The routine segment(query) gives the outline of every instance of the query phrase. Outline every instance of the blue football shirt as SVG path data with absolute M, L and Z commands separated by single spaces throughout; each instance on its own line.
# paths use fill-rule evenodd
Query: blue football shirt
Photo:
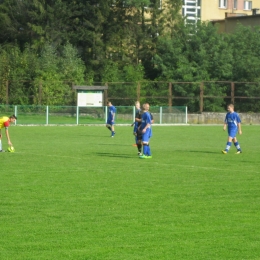
M 114 106 L 110 106 L 108 109 L 108 120 L 112 120 L 113 118 L 113 116 L 116 112 L 116 108 Z
M 237 124 L 240 123 L 241 123 L 240 117 L 239 117 L 238 113 L 234 112 L 230 113 L 229 111 L 226 115 L 225 120 L 225 122 L 228 126 L 228 130 L 237 130 Z
M 142 115 L 141 130 L 142 130 L 147 126 L 145 125 L 149 124 L 151 125 L 152 123 L 151 116 L 150 112 L 144 112 Z

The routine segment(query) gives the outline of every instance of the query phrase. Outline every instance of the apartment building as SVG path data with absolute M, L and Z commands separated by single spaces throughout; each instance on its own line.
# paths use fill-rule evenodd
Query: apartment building
M 195 23 L 199 20 L 204 21 L 209 21 L 225 19 L 226 16 L 246 16 L 252 14 L 252 9 L 260 9 L 260 0 L 253 0 L 249 1 L 241 0 L 183 0 L 182 15 L 187 18 L 187 22 L 191 23 Z

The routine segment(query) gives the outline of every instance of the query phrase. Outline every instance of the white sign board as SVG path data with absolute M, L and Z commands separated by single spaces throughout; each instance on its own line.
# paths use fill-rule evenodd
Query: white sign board
M 84 93 L 77 93 L 77 106 L 95 106 L 93 107 L 102 106 L 103 104 L 103 95 L 102 91 L 92 91 L 90 92 L 84 91 Z

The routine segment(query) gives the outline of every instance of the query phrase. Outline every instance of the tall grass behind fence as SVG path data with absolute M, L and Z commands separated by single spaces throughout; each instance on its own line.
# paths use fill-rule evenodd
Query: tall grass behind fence
M 18 120 L 17 123 L 20 122 L 25 125 L 36 124 L 46 124 L 48 123 L 47 116 L 47 106 L 14 106 L 14 113 L 18 116 Z
M 105 107 L 78 107 L 78 119 L 78 124 L 88 124 L 91 122 L 95 123 L 96 124 L 102 124 L 105 122 L 106 118 L 106 111 Z M 75 111 L 74 117 L 75 115 L 75 120 L 77 115 Z M 77 108 L 77 107 L 72 107 L 76 110 Z
M 18 118 L 15 124 L 24 125 L 76 125 L 99 124 L 105 124 L 108 116 L 108 107 L 88 107 L 66 106 L 0 106 L 0 116 L 9 116 L 15 114 Z M 156 124 L 187 124 L 187 107 L 151 107 L 150 111 L 153 115 Z M 116 124 L 132 124 L 135 119 L 135 106 L 116 106 Z
M 15 114 L 15 106 L 11 105 L 0 105 L 0 113 L 2 116 L 5 115 L 11 115 Z
M 187 123 L 187 107 L 181 106 L 183 107 L 152 107 L 150 108 L 150 112 L 152 113 L 154 121 L 154 123 L 161 124 L 172 124 L 173 122 L 176 124 L 180 124 Z

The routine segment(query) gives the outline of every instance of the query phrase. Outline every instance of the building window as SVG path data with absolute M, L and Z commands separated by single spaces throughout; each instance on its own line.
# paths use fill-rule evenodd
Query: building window
M 227 0 L 219 0 L 219 8 L 227 8 Z
M 201 17 L 201 9 L 197 9 L 197 17 Z
M 237 0 L 234 0 L 233 4 L 233 8 L 236 9 L 237 9 Z
M 196 23 L 199 19 L 200 21 L 201 9 L 201 5 L 200 7 L 201 1 L 199 0 L 183 0 L 182 13 L 183 17 L 187 17 L 186 18 L 187 23 Z
M 251 10 L 252 8 L 252 1 L 244 1 L 244 10 Z
M 187 19 L 187 24 L 196 24 L 196 20 L 194 19 Z

